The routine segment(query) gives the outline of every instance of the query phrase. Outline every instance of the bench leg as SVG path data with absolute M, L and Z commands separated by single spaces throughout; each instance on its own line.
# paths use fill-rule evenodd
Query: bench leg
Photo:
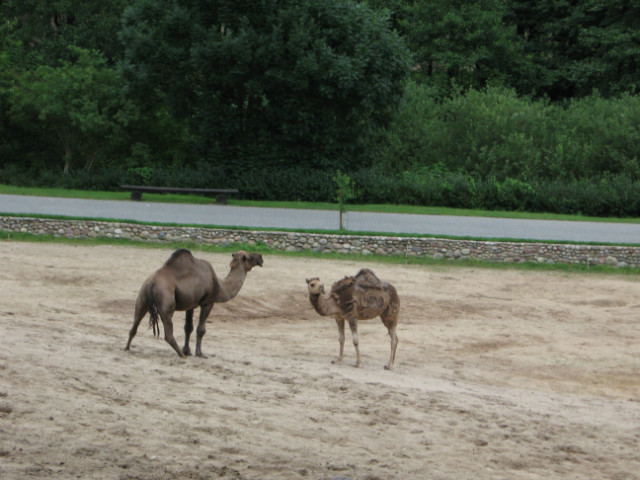
M 227 203 L 226 195 L 224 194 L 218 194 L 216 197 L 216 202 L 217 204 L 226 205 Z
M 131 200 L 136 201 L 141 201 L 142 196 L 142 192 L 138 190 L 133 190 L 131 193 Z

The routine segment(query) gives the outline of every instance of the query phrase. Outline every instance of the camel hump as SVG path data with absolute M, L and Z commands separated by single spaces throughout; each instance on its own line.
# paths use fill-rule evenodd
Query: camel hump
M 363 315 L 368 316 L 365 312 L 369 311 L 372 312 L 371 316 L 375 316 L 375 312 L 379 312 L 387 307 L 391 300 L 391 296 L 387 283 L 381 281 L 372 270 L 366 268 L 357 273 L 353 295 L 354 300 L 363 311 Z
M 330 296 L 336 300 L 343 311 L 349 311 L 352 309 L 353 299 L 353 292 L 356 281 L 355 277 L 347 276 L 332 285 Z
M 355 277 L 347 276 L 342 279 L 337 281 L 333 284 L 331 289 L 331 293 L 339 294 L 342 292 L 346 292 L 352 290 L 354 285 L 356 281 Z
M 173 252 L 169 259 L 165 262 L 165 265 L 170 265 L 181 259 L 186 258 L 194 258 L 190 250 L 183 248 L 182 248 Z
M 367 289 L 365 288 L 370 288 L 379 289 L 383 288 L 383 282 L 377 277 L 373 271 L 367 268 L 363 268 L 356 274 L 355 278 L 357 287 Z
M 353 286 L 355 285 L 356 281 L 355 277 L 345 277 L 341 280 L 339 280 L 332 285 L 331 286 L 331 294 L 340 297 L 345 295 L 349 295 L 349 296 L 353 295 Z

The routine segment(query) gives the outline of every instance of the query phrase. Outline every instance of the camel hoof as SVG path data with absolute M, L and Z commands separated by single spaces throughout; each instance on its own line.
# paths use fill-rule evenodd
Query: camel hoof
M 385 364 L 384 369 L 389 371 L 392 370 L 392 367 L 391 367 L 387 365 L 386 366 Z
M 200 358 L 206 359 L 209 358 L 205 355 L 201 353 L 196 353 L 196 356 Z
M 183 350 L 182 350 L 184 355 L 187 356 L 191 356 L 192 354 L 191 350 L 189 349 L 191 348 L 183 348 Z

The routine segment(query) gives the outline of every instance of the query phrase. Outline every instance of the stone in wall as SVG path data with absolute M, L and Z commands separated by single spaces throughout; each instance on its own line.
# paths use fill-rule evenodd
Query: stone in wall
M 427 256 L 436 259 L 471 259 L 492 262 L 522 263 L 527 262 L 599 265 L 640 268 L 640 247 L 625 246 L 577 245 L 535 243 L 489 242 L 421 237 L 373 237 L 354 235 L 337 235 L 267 231 L 246 231 L 191 227 L 175 227 L 103 222 L 88 220 L 66 220 L 0 216 L 0 231 L 44 235 L 62 236 L 70 238 L 127 238 L 137 241 L 157 242 L 184 241 L 222 246 L 240 242 L 251 245 L 263 244 L 277 250 L 298 252 L 306 250 L 327 253 L 336 252 L 345 254 L 415 256 Z

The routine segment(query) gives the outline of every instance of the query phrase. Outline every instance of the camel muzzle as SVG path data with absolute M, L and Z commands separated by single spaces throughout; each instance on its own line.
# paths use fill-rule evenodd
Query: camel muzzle
M 256 267 L 257 266 L 263 267 L 263 258 L 261 254 L 252 254 L 252 259 Z

